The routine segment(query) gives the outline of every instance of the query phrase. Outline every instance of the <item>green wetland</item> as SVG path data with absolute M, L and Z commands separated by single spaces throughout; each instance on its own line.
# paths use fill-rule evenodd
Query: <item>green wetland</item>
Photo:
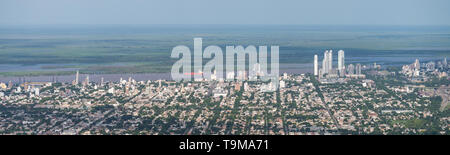
M 418 57 L 422 62 L 450 57 L 450 27 L 440 26 L 309 26 L 281 25 L 277 26 L 263 25 L 179 25 L 117 26 L 106 25 L 102 26 L 34 26 L 0 27 L 0 77 L 42 76 L 65 75 L 74 74 L 75 69 L 84 74 L 133 74 L 166 73 L 170 72 L 171 66 L 177 59 L 170 59 L 171 49 L 178 45 L 185 45 L 193 49 L 193 37 L 203 37 L 203 48 L 210 45 L 220 46 L 225 54 L 225 46 L 249 45 L 260 46 L 267 46 L 276 45 L 280 46 L 280 70 L 295 73 L 310 72 L 312 68 L 313 55 L 318 53 L 320 61 L 324 50 L 331 49 L 335 51 L 335 62 L 337 57 L 337 50 L 345 50 L 347 64 L 354 63 L 371 64 L 375 62 L 385 66 L 411 63 Z

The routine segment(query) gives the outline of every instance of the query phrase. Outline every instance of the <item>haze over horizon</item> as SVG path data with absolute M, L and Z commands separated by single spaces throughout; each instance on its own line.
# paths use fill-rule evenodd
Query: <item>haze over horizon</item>
M 40 1 L 26 0 L 0 0 L 0 25 L 7 25 L 153 25 L 178 24 L 195 25 L 200 24 L 259 25 L 413 25 L 450 25 L 450 1 L 446 0 L 398 0 L 394 1 L 384 0 L 373 1 L 351 0 L 336 1 L 332 0 L 299 1 L 293 0 L 276 1 L 272 0 L 253 0 L 243 1 L 235 0 L 221 1 L 199 0 L 184 1 L 172 0 L 152 0 L 148 1 L 138 0 L 121 1 L 117 0 L 44 0 Z

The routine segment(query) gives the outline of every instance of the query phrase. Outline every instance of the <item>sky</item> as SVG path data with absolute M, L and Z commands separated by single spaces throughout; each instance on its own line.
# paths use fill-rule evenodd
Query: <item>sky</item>
M 224 24 L 237 25 L 241 24 L 286 25 L 450 25 L 450 0 L 445 0 L 0 0 L 0 25 L 107 25 L 111 24 L 124 25 L 181 24 Z

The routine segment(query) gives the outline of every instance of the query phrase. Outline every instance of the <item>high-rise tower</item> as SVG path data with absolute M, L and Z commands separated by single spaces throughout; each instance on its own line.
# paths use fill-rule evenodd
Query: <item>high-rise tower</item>
M 84 85 L 89 85 L 89 75 L 87 75 L 84 82 L 86 84 Z
M 317 76 L 318 74 L 318 55 L 314 55 L 314 75 Z
M 333 68 L 332 66 L 333 62 L 333 58 L 332 53 L 334 51 L 330 50 L 328 53 L 328 63 L 327 61 L 328 67 L 328 73 L 331 73 Z
M 339 50 L 338 53 L 338 70 L 340 75 L 343 76 L 345 71 L 345 54 L 343 50 Z
M 355 71 L 355 68 L 353 64 L 349 64 L 347 68 L 347 71 L 348 75 L 354 75 Z
M 343 50 L 339 50 L 338 53 L 338 70 L 340 71 L 346 67 L 344 67 L 345 65 L 344 51 Z
M 76 73 L 75 84 L 77 85 L 79 81 L 79 70 L 77 70 Z
M 324 74 L 328 73 L 328 69 L 329 65 L 328 64 L 328 55 L 329 57 L 328 51 L 325 51 L 324 56 L 322 63 L 322 73 Z
M 361 64 L 357 63 L 359 64 L 356 64 L 356 70 L 355 68 L 356 74 L 357 75 L 361 75 Z

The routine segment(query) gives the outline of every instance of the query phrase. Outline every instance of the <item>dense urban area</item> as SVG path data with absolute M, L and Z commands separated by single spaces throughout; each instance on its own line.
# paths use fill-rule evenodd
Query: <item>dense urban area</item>
M 375 64 L 344 64 L 344 51 L 338 51 L 338 68 L 333 68 L 332 51 L 325 51 L 320 70 L 317 54 L 314 58 L 314 73 L 300 74 L 282 74 L 279 78 L 279 88 L 272 83 L 258 80 L 250 80 L 241 74 L 237 74 L 236 79 L 231 81 L 214 77 L 190 81 L 178 82 L 166 80 L 140 81 L 125 77 L 117 82 L 104 81 L 98 82 L 89 82 L 89 76 L 81 80 L 77 71 L 73 83 L 55 82 L 44 82 L 0 83 L 0 134 L 70 134 L 118 134 L 173 135 L 286 135 L 389 134 L 450 134 L 450 109 L 448 104 L 450 96 L 449 68 L 446 59 L 420 63 L 419 59 L 409 65 L 388 67 Z

